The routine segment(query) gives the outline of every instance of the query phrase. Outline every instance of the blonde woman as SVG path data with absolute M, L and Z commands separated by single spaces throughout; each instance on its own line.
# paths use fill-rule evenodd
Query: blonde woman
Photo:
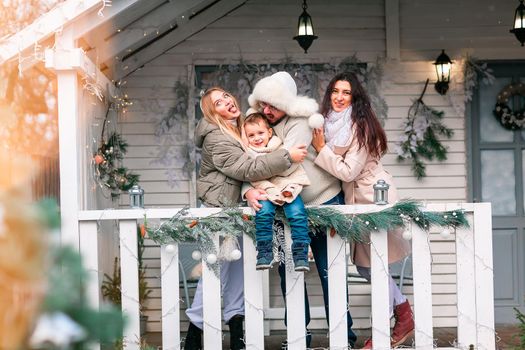
M 294 163 L 302 162 L 306 156 L 307 152 L 304 145 L 295 146 L 288 150 L 280 149 L 266 155 L 255 158 L 251 158 L 245 151 L 241 137 L 240 129 L 242 117 L 237 100 L 228 92 L 218 87 L 214 87 L 207 90 L 201 98 L 201 108 L 204 118 L 199 121 L 195 133 L 195 144 L 203 150 L 197 184 L 197 194 L 205 207 L 219 207 L 235 205 L 241 202 L 241 187 L 243 182 L 257 181 L 269 178 L 285 171 Z M 221 280 L 224 309 L 224 319 L 230 328 L 230 349 L 244 349 L 242 323 L 244 312 L 243 279 L 243 264 L 241 259 L 237 261 L 225 261 L 221 263 Z M 201 349 L 203 321 L 202 316 L 202 285 L 200 280 L 195 295 L 192 306 L 185 312 L 191 321 L 185 343 L 185 350 L 192 350 Z

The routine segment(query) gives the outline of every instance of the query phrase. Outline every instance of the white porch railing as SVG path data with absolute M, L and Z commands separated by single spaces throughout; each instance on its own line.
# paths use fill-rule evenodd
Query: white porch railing
M 489 203 L 462 204 L 426 204 L 425 211 L 465 210 L 470 224 L 470 229 L 460 229 L 456 231 L 457 305 L 458 325 L 457 348 L 467 349 L 471 343 L 478 349 L 495 349 L 493 290 L 491 207 Z M 122 308 L 129 318 L 128 326 L 125 331 L 126 349 L 139 349 L 138 340 L 140 332 L 138 295 L 137 222 L 146 215 L 148 219 L 168 219 L 181 209 L 148 209 L 140 210 L 83 211 L 79 213 L 80 248 L 84 261 L 92 275 L 88 292 L 95 306 L 99 301 L 97 220 L 119 220 L 120 254 L 122 273 Z M 433 349 L 433 337 L 431 273 L 431 252 L 427 233 L 412 225 L 414 314 L 416 327 L 415 349 Z M 346 318 L 347 303 L 346 299 L 347 267 L 345 244 L 337 235 L 332 238 L 327 234 L 328 251 L 330 316 L 329 337 L 330 349 L 347 349 Z M 372 233 L 372 333 L 374 349 L 390 349 L 390 333 L 387 268 L 384 261 L 388 261 L 387 236 L 384 232 Z M 181 348 L 180 324 L 178 248 L 176 244 L 161 246 L 162 349 L 167 350 Z M 256 252 L 252 240 L 246 235 L 244 239 L 245 311 L 246 349 L 264 349 L 263 272 L 255 270 Z M 204 349 L 222 349 L 220 282 L 212 272 L 203 263 L 204 321 Z M 286 270 L 288 317 L 287 338 L 290 350 L 305 349 L 303 273 Z M 335 206 L 344 213 L 362 213 L 375 211 L 379 208 L 373 205 L 359 206 Z M 203 208 L 190 210 L 190 215 L 196 218 L 216 213 L 219 209 Z M 215 236 L 214 242 L 218 247 L 219 239 Z

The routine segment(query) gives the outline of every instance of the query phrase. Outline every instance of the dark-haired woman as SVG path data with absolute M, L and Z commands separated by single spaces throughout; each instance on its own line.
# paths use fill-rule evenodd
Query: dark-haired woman
M 320 112 L 325 118 L 324 129 L 314 129 L 312 145 L 318 153 L 314 163 L 342 181 L 345 195 L 345 204 L 373 204 L 373 186 L 380 178 L 390 184 L 388 196 L 393 202 L 397 200 L 397 192 L 390 174 L 383 169 L 380 159 L 387 152 L 387 140 L 386 135 L 371 106 L 369 97 L 354 73 L 340 73 L 330 81 L 324 96 Z M 403 343 L 413 334 L 414 328 L 413 316 L 410 304 L 391 277 L 389 283 L 390 309 L 395 318 L 395 324 L 391 337 L 391 346 L 395 347 Z M 389 232 L 388 247 L 389 264 L 398 261 L 410 254 L 410 243 L 401 237 L 401 232 Z M 370 245 L 366 243 L 356 243 L 353 248 L 353 260 L 360 274 L 370 281 Z M 372 349 L 372 341 L 370 337 L 365 343 L 364 349 Z

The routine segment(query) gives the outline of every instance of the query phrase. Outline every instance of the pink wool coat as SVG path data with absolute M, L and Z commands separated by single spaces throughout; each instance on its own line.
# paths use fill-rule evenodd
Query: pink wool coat
M 368 153 L 364 147 L 358 149 L 357 137 L 351 137 L 349 144 L 342 147 L 334 147 L 333 152 L 329 146 L 324 146 L 319 153 L 315 160 L 315 164 L 342 181 L 342 185 L 345 196 L 345 204 L 373 204 L 373 197 L 374 193 L 373 186 L 380 178 L 389 184 L 388 199 L 391 204 L 397 201 L 397 191 L 392 177 L 383 167 L 379 159 L 374 158 Z M 389 264 L 401 260 L 411 252 L 411 247 L 410 242 L 402 238 L 402 230 L 389 231 L 388 244 L 388 250 Z M 357 266 L 370 267 L 370 245 L 367 243 L 354 243 L 353 248 L 352 257 L 354 262 Z

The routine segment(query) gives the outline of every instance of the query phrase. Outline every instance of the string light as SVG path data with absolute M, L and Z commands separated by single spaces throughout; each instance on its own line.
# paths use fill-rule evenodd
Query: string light
M 111 7 L 112 5 L 112 0 L 102 0 L 102 7 L 97 11 L 98 16 L 103 17 L 104 17 L 103 11 L 105 8 L 106 7 Z

